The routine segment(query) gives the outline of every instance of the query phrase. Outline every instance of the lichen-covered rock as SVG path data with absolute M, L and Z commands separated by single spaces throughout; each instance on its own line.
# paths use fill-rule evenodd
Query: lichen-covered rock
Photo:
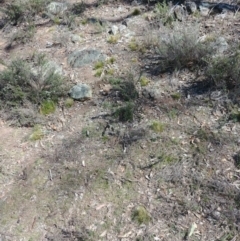
M 92 89 L 89 85 L 85 84 L 82 84 L 80 83 L 76 85 L 71 88 L 69 92 L 69 96 L 73 99 L 76 100 L 80 100 L 82 101 L 87 100 L 92 98 Z

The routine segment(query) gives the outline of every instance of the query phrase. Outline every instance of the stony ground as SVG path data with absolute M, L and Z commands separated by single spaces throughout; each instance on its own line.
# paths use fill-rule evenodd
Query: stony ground
M 10 49 L 6 49 L 12 35 L 24 26 L 7 25 L 0 32 L 0 49 L 1 71 L 16 57 L 27 59 L 35 52 L 45 53 L 47 57 L 62 66 L 64 74 L 70 84 L 83 83 L 89 84 L 93 90 L 93 98 L 84 102 L 75 101 L 71 108 L 57 108 L 56 112 L 46 117 L 41 127 L 45 135 L 40 140 L 32 141 L 30 137 L 35 129 L 31 127 L 16 127 L 13 120 L 7 120 L 2 116 L 0 124 L 1 139 L 0 144 L 0 240 L 32 240 L 117 240 L 121 241 L 134 240 L 168 240 L 235 241 L 240 240 L 239 232 L 240 224 L 240 171 L 234 158 L 239 149 L 239 122 L 228 120 L 229 108 L 227 97 L 216 91 L 210 91 L 202 82 L 201 70 L 198 75 L 187 69 L 170 73 L 159 73 L 149 56 L 154 57 L 152 49 L 134 49 L 135 44 L 148 46 L 166 31 L 166 27 L 154 18 L 154 6 L 137 5 L 119 1 L 115 2 L 102 2 L 97 6 L 90 4 L 81 15 L 76 18 L 77 25 L 71 28 L 56 21 L 48 21 L 37 16 L 36 23 L 48 22 L 44 24 L 37 24 L 33 38 L 25 43 L 14 43 Z M 181 26 L 199 26 L 200 36 L 223 36 L 229 45 L 238 43 L 239 35 L 239 14 L 229 13 L 203 16 L 199 11 L 186 17 L 183 22 L 175 22 Z M 122 78 L 134 81 L 139 95 L 136 102 L 133 122 L 122 122 L 110 115 L 112 111 L 121 101 L 116 91 L 109 90 L 109 77 L 106 72 L 110 69 L 114 78 Z M 67 62 L 68 54 L 77 49 L 98 49 L 108 58 L 114 58 L 115 62 L 106 67 L 106 71 L 100 76 L 95 76 L 94 63 L 78 68 L 71 68 Z M 141 86 L 140 81 L 141 76 L 145 76 L 149 81 L 148 86 Z M 102 25 L 98 22 L 86 20 L 94 17 L 98 19 L 105 19 Z M 140 10 L 140 14 L 126 18 L 136 8 Z M 109 33 L 114 27 L 123 30 L 115 35 Z M 74 42 L 68 37 L 72 34 L 81 38 Z M 68 0 L 69 5 L 78 2 Z

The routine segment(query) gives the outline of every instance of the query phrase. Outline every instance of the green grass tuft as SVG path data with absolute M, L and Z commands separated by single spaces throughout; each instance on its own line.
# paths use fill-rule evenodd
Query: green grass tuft
M 148 224 L 151 220 L 151 218 L 146 209 L 142 206 L 138 206 L 133 212 L 132 215 L 132 220 L 137 222 L 139 225 L 144 224 Z
M 49 100 L 45 100 L 47 101 L 43 101 L 40 108 L 40 113 L 44 115 L 48 115 L 55 112 L 56 108 L 56 105 L 53 101 Z
M 150 127 L 154 132 L 163 132 L 165 127 L 166 126 L 162 123 L 158 121 L 153 121 L 153 122 Z
M 31 134 L 29 139 L 33 141 L 36 141 L 42 139 L 44 136 L 44 134 L 42 130 L 41 126 L 37 125 L 35 126 L 34 126 L 32 134 Z

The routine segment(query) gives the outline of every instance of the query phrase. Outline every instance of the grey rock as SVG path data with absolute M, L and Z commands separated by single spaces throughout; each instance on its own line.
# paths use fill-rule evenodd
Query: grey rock
M 71 88 L 69 92 L 70 97 L 75 100 L 79 100 L 83 101 L 89 99 L 93 98 L 92 97 L 92 90 L 90 86 L 86 84 L 82 84 L 80 83 L 76 85 Z
M 177 20 L 178 19 L 180 21 L 184 21 L 186 16 L 186 15 L 185 11 L 183 7 L 179 5 L 176 5 L 174 8 L 174 14 Z
M 50 15 L 56 15 L 64 13 L 68 8 L 68 4 L 59 2 L 52 2 L 47 6 L 47 10 Z
M 209 13 L 209 8 L 201 6 L 199 6 L 200 14 L 203 16 L 207 16 Z
M 71 36 L 71 40 L 74 44 L 75 43 L 81 42 L 82 38 L 78 35 L 76 34 L 72 34 Z
M 122 24 L 122 25 L 119 26 L 119 32 L 122 33 L 127 29 L 127 26 Z
M 147 87 L 142 90 L 142 95 L 147 98 L 151 100 L 156 100 L 160 98 L 161 98 L 162 94 L 162 92 L 157 88 L 151 87 Z
M 53 74 L 57 74 L 61 75 L 63 74 L 62 67 L 58 65 L 58 64 L 53 61 L 50 61 L 46 63 L 43 67 L 43 76 L 45 79 L 49 77 L 49 76 Z
M 118 26 L 114 25 L 111 27 L 111 31 L 110 32 L 114 35 L 116 35 L 119 31 L 119 30 Z
M 69 54 L 68 59 L 68 63 L 71 67 L 75 68 L 77 67 L 81 67 L 97 61 L 103 61 L 105 58 L 103 54 L 100 51 L 92 49 L 86 49 L 84 50 L 76 50 Z

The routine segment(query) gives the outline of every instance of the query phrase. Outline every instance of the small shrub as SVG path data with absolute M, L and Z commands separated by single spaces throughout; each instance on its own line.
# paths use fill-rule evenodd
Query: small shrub
M 40 109 L 40 113 L 44 115 L 48 115 L 55 112 L 56 108 L 56 104 L 53 101 L 49 100 L 45 100 L 41 105 Z
M 6 15 L 7 20 L 8 20 L 14 25 L 16 25 L 24 20 L 27 20 L 32 19 L 33 16 L 42 12 L 45 10 L 45 6 L 51 1 L 49 0 L 29 0 L 25 2 L 14 3 L 8 4 L 3 10 Z
M 120 96 L 124 101 L 128 101 L 137 99 L 139 95 L 134 82 L 133 80 L 128 80 L 130 81 L 124 81 L 120 83 L 117 87 L 114 88 L 119 91 Z
M 153 121 L 153 122 L 150 127 L 154 132 L 163 132 L 164 130 L 165 125 L 162 123 L 158 121 Z
M 0 73 L 0 107 L 10 107 L 23 106 L 26 101 L 30 101 L 32 103 L 36 105 L 42 103 L 46 100 L 50 100 L 56 102 L 60 96 L 63 96 L 65 92 L 65 86 L 63 83 L 63 78 L 55 71 L 55 67 L 50 65 L 43 55 L 38 55 L 33 57 L 34 59 L 32 65 L 20 59 L 15 60 L 9 65 L 7 69 Z
M 114 114 L 117 118 L 118 116 L 119 121 L 123 122 L 127 122 L 128 121 L 132 122 L 134 117 L 134 104 L 132 103 L 127 103 L 126 105 L 117 109 Z
M 146 209 L 142 206 L 138 206 L 133 212 L 132 215 L 132 219 L 138 223 L 139 225 L 144 224 L 148 224 L 151 220 L 151 218 Z
M 14 3 L 10 3 L 12 4 L 8 4 L 4 10 L 3 10 L 6 15 L 8 20 L 14 25 L 16 25 L 23 19 L 24 15 L 24 6 L 20 4 Z
M 75 101 L 71 98 L 68 98 L 66 99 L 64 104 L 66 108 L 71 108 L 73 106 L 74 102 Z
M 240 54 L 237 50 L 233 55 L 227 56 L 216 57 L 212 59 L 209 63 L 206 73 L 207 76 L 216 87 L 223 89 L 235 91 L 240 87 Z
M 85 3 L 81 1 L 81 2 L 73 4 L 71 10 L 72 13 L 76 15 L 80 15 L 81 14 L 85 11 L 86 7 L 86 4 Z
M 169 24 L 170 26 L 174 20 L 173 19 L 172 15 L 170 13 L 170 9 L 168 3 L 167 5 L 167 1 L 163 1 L 163 2 L 160 3 L 160 2 L 157 3 L 154 10 L 155 14 L 155 17 L 159 20 L 165 25 Z
M 123 83 L 123 80 L 118 78 L 111 78 L 113 77 L 109 78 L 108 82 L 112 85 L 115 86 L 119 86 L 122 81 Z
M 210 56 L 213 52 L 213 48 L 207 43 L 202 43 L 198 41 L 199 37 L 199 28 L 196 26 L 192 27 L 182 26 L 177 23 L 172 31 L 166 30 L 166 34 L 162 34 L 158 44 L 157 51 L 159 55 L 159 67 L 161 68 L 160 72 L 171 71 L 178 69 L 191 68 L 195 67 L 204 66 L 208 63 L 206 61 Z
M 9 42 L 9 43 L 6 48 L 7 49 L 11 48 L 13 43 L 20 44 L 24 44 L 30 41 L 33 37 L 35 33 L 35 27 L 32 23 L 28 23 L 30 24 L 26 27 L 17 31 L 17 32 L 13 34 Z
M 26 3 L 26 9 L 33 14 L 38 14 L 44 11 L 46 6 L 50 1 L 51 0 L 28 0 Z

